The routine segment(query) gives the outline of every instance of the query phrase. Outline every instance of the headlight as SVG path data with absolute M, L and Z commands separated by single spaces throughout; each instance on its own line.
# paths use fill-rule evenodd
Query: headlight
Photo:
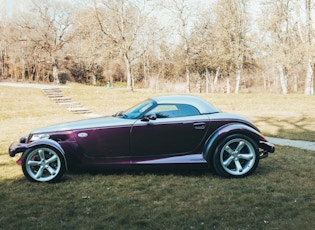
M 31 142 L 36 141 L 40 139 L 47 139 L 51 136 L 48 134 L 33 134 L 30 140 Z

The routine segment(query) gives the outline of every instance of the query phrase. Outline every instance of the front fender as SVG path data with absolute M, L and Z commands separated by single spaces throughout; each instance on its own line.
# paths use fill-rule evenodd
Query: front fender
M 215 151 L 215 149 L 221 140 L 226 137 L 232 134 L 243 134 L 250 137 L 251 138 L 257 143 L 258 146 L 260 140 L 261 141 L 267 141 L 264 137 L 260 132 L 253 128 L 244 124 L 238 123 L 231 123 L 233 124 L 228 124 L 217 129 L 207 140 L 203 149 L 203 156 L 205 160 L 208 160 L 210 155 Z
M 42 139 L 32 142 L 26 146 L 28 148 L 26 149 L 32 148 L 37 146 L 41 146 L 46 145 L 44 146 L 52 147 L 59 151 L 63 155 L 65 155 L 65 153 L 61 146 L 60 146 L 58 142 L 55 141 L 50 139 Z
M 26 150 L 33 148 L 37 146 L 45 146 L 53 148 L 60 152 L 64 159 L 66 167 L 66 170 L 68 170 L 68 164 L 67 159 L 65 155 L 65 152 L 58 142 L 55 141 L 50 139 L 41 139 L 36 141 L 35 141 L 25 145 L 24 148 L 23 154 L 24 154 Z

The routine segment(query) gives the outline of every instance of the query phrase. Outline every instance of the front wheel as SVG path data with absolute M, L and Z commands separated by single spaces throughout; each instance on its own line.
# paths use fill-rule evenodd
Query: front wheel
M 43 146 L 39 146 L 30 149 L 25 152 L 22 157 L 22 169 L 24 174 L 27 179 L 33 182 L 57 182 L 61 177 L 64 174 L 66 166 L 65 165 L 65 161 L 61 153 L 53 148 Z
M 221 176 L 229 178 L 237 178 L 244 177 L 250 175 L 255 171 L 257 167 L 259 162 L 258 149 L 257 144 L 250 138 L 244 135 L 239 134 L 235 134 L 227 137 L 220 142 L 217 147 L 212 157 L 212 165 L 216 173 Z

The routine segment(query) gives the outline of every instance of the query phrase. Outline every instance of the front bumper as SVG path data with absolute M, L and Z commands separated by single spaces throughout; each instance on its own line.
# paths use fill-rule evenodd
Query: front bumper
M 15 142 L 13 142 L 10 146 L 8 151 L 10 156 L 10 157 L 14 157 L 17 154 L 25 151 L 27 148 L 25 143 Z
M 22 163 L 22 154 L 19 153 L 23 153 L 27 148 L 27 144 L 25 143 L 20 143 L 25 141 L 21 138 L 22 141 L 18 142 L 17 141 L 12 143 L 9 148 L 8 152 L 9 152 L 10 157 L 14 157 L 18 154 L 20 154 L 18 161 L 17 159 L 16 162 L 19 165 L 23 164 Z
M 259 144 L 259 148 L 263 150 L 260 151 L 260 156 L 259 154 L 260 159 L 263 158 L 264 158 L 268 157 L 269 153 L 273 153 L 275 151 L 275 147 L 272 143 L 265 141 L 260 141 Z

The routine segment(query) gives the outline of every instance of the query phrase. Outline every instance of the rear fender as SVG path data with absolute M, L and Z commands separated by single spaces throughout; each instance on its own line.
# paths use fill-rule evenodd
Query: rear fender
M 64 159 L 66 167 L 66 170 L 68 170 L 68 166 L 67 159 L 65 155 L 65 152 L 58 142 L 55 141 L 50 139 L 42 139 L 35 141 L 25 146 L 25 150 L 23 151 L 23 155 L 27 149 L 36 148 L 34 147 L 40 146 L 44 146 L 52 148 L 60 152 Z
M 204 159 L 208 161 L 210 155 L 214 153 L 215 149 L 221 140 L 228 136 L 232 134 L 242 134 L 248 136 L 254 140 L 257 144 L 257 146 L 259 145 L 259 141 L 266 141 L 266 139 L 256 130 L 255 129 L 244 124 L 236 123 L 232 123 L 219 128 L 219 129 L 214 132 L 207 140 L 203 149 L 203 155 Z

